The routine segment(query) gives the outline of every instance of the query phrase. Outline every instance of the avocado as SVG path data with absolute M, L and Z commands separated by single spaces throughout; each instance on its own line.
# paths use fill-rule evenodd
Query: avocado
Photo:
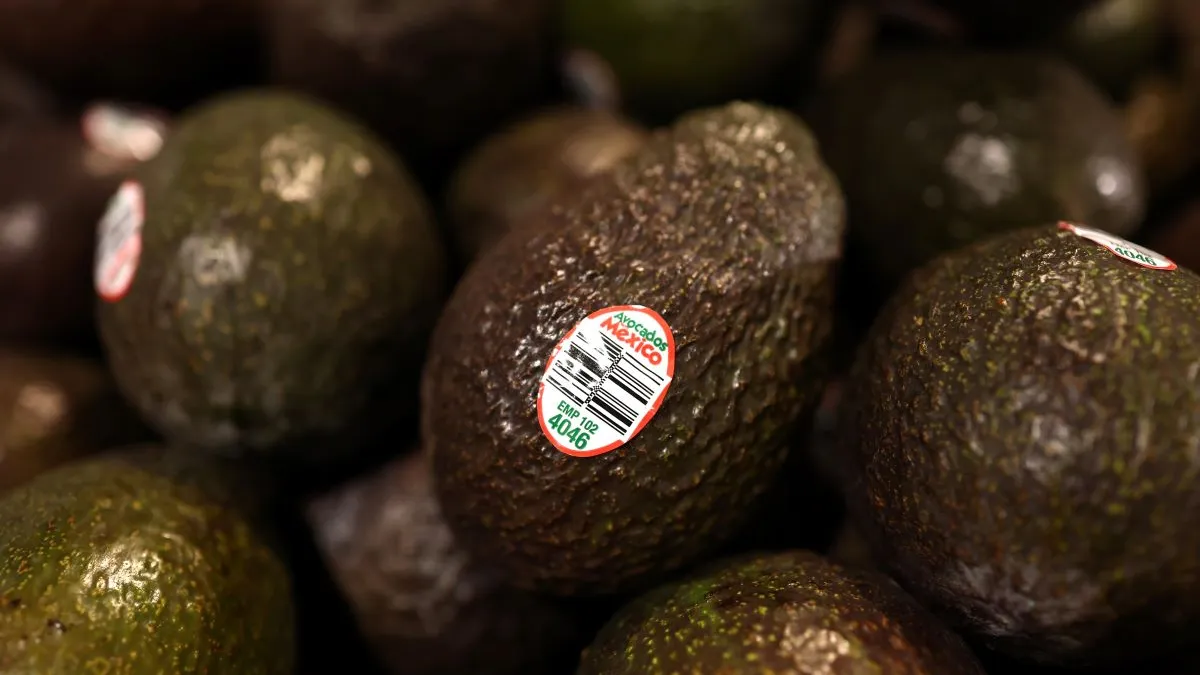
M 57 106 L 52 94 L 24 73 L 8 64 L 0 61 L 0 124 L 4 124 L 13 119 L 36 119 L 57 114 Z
M 579 195 L 526 227 L 512 231 L 479 258 L 460 281 L 435 328 L 422 385 L 422 440 L 432 459 L 437 493 L 451 528 L 473 555 L 495 564 L 519 587 L 567 595 L 632 591 L 703 556 L 733 535 L 778 473 L 797 434 L 816 405 L 824 382 L 832 311 L 833 270 L 841 255 L 844 215 L 842 196 L 804 123 L 785 111 L 747 102 L 690 112 Z
M 444 292 L 446 259 L 424 199 L 403 166 L 368 131 L 327 106 L 298 95 L 268 90 L 250 90 L 219 96 L 178 117 L 158 156 L 141 166 L 115 196 L 103 223 L 97 258 L 98 315 L 102 338 L 119 387 L 146 420 L 175 445 L 210 451 L 292 458 L 297 462 L 344 460 L 392 426 L 416 402 L 418 366 Z
M 967 26 L 973 40 L 988 43 L 1010 44 L 1028 42 L 1052 33 L 1071 21 L 1078 13 L 1103 0 L 977 0 L 930 0 L 932 5 L 947 10 Z
M 784 79 L 795 85 L 814 58 L 824 14 L 819 0 L 746 0 L 738 3 L 721 0 L 605 0 L 566 0 L 561 11 L 562 40 L 571 48 L 592 53 L 610 65 L 619 85 L 621 102 L 640 118 L 656 125 L 694 108 L 719 104 L 738 98 L 759 98 L 769 93 Z
M 1165 43 L 1165 0 L 1103 0 L 1078 14 L 1059 33 L 1052 42 L 1059 52 L 1092 80 L 1118 99 L 1125 98 L 1139 75 L 1152 69 Z
M 762 673 L 930 675 L 983 675 L 983 671 L 963 642 L 890 580 L 876 573 L 846 569 L 806 550 L 725 560 L 682 580 L 654 590 L 631 603 L 609 622 L 584 654 L 578 675 L 665 675 L 679 673 Z
M 848 297 L 873 310 L 908 273 L 939 254 L 1023 224 L 1072 218 L 1123 236 L 1139 225 L 1145 200 L 1140 169 L 1118 113 L 1105 96 L 1062 61 L 1032 53 L 923 49 L 883 53 L 830 88 L 815 104 L 812 120 L 825 156 L 844 187 L 852 219 L 845 280 Z
M 275 0 L 269 4 L 267 36 L 270 75 L 274 84 L 320 97 L 359 117 L 384 137 L 421 176 L 453 168 L 447 164 L 501 123 L 543 99 L 551 80 L 553 0 L 354 0 L 335 2 L 320 0 Z
M 1125 109 L 1126 131 L 1143 167 L 1147 183 L 1153 196 L 1159 197 L 1175 188 L 1177 183 L 1200 159 L 1200 70 L 1194 79 L 1154 72 L 1138 80 Z
M 1150 235 L 1147 243 L 1153 250 L 1160 251 L 1183 267 L 1200 273 L 1200 202 L 1194 198 L 1169 218 L 1165 225 Z
M 373 474 L 343 486 L 311 502 L 308 513 L 318 544 L 355 612 L 360 626 L 389 672 L 411 675 L 531 675 L 569 671 L 585 641 L 567 610 L 550 601 L 510 588 L 493 568 L 464 552 L 446 525 L 434 494 L 428 459 L 418 452 L 390 462 Z
M 114 447 L 150 440 L 152 436 L 121 398 L 106 369 L 100 363 L 70 354 L 3 347 L 0 351 L 0 494 L 59 464 Z
M 81 101 L 100 96 L 156 102 L 171 106 L 184 105 L 202 92 L 227 85 L 231 79 L 240 84 L 256 79 L 254 45 L 260 2 L 237 0 L 109 0 L 73 4 L 69 12 L 55 3 L 7 2 L 0 5 L 0 57 L 71 99 Z
M 0 498 L 0 538 L 6 549 L 0 560 L 0 672 L 73 675 L 100 672 L 134 675 L 168 673 L 291 675 L 293 666 L 293 616 L 287 570 L 252 527 L 252 515 L 238 506 L 224 470 L 149 448 L 136 448 L 61 467 L 39 477 Z
M 93 331 L 91 273 L 96 227 L 107 200 L 131 165 L 91 155 L 77 127 L 47 118 L 0 123 L 0 333 L 0 341 L 32 343 L 74 343 Z
M 533 218 L 538 211 L 579 189 L 591 178 L 610 169 L 612 165 L 639 149 L 647 139 L 648 133 L 636 124 L 608 111 L 571 106 L 543 110 L 510 126 L 486 141 L 467 158 L 450 186 L 447 210 L 460 257 L 465 262 L 470 261 L 507 231 Z
M 1074 667 L 1119 666 L 1137 673 L 1137 660 L 1168 653 L 1200 623 L 1200 535 L 1194 526 L 1200 516 L 1199 460 L 1193 451 L 1200 441 L 1200 391 L 1194 383 L 1200 357 L 1200 278 L 1159 254 L 1082 224 L 1062 223 L 1006 233 L 932 261 L 899 290 L 865 342 L 848 384 L 841 436 L 850 508 L 878 558 L 918 597 L 991 647 L 1022 660 Z

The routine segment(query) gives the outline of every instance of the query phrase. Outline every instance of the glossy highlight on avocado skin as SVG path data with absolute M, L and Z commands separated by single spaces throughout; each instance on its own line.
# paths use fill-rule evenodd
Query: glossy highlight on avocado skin
M 983 675 L 983 671 L 963 642 L 889 579 L 877 573 L 853 570 L 831 563 L 808 551 L 794 551 L 763 556 L 738 558 L 718 563 L 685 579 L 654 590 L 631 603 L 611 620 L 584 654 L 578 675 L 663 675 L 683 673 L 758 673 L 764 675 Z
M 844 217 L 842 196 L 805 125 L 788 112 L 747 103 L 735 103 L 689 114 L 577 196 L 535 223 L 507 235 L 475 263 L 460 283 L 436 328 L 423 382 L 422 435 L 433 464 L 438 496 L 452 528 L 471 552 L 498 565 L 519 586 L 572 596 L 635 589 L 687 564 L 726 540 L 779 472 L 796 429 L 814 409 L 824 385 L 832 319 L 833 270 L 841 254 Z M 672 385 L 652 419 L 627 443 L 598 457 L 574 458 L 556 449 L 541 431 L 536 404 L 538 388 L 553 349 L 578 322 L 600 308 L 637 304 L 657 311 L 674 335 L 676 354 Z
M 116 675 L 149 675 L 167 672 L 242 675 L 288 675 L 293 665 L 293 611 L 287 570 L 230 499 L 215 489 L 231 485 L 224 477 L 210 478 L 204 466 L 177 460 L 155 448 L 141 448 L 67 466 L 42 476 L 0 499 L 0 541 L 7 543 L 0 564 L 0 671 L 57 675 L 100 672 Z

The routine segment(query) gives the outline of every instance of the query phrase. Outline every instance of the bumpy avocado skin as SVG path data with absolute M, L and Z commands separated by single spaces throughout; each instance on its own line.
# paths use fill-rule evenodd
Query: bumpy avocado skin
M 493 244 L 506 232 L 535 217 L 542 209 L 580 189 L 592 178 L 611 169 L 613 165 L 638 150 L 647 140 L 648 132 L 635 123 L 609 111 L 570 106 L 543 110 L 503 130 L 486 141 L 468 157 L 450 185 L 447 208 L 460 260 L 467 263 Z
M 822 3 L 812 0 L 650 0 L 565 1 L 562 11 L 563 40 L 570 46 L 594 52 L 610 65 L 618 81 L 622 101 L 640 116 L 652 121 L 667 120 L 686 110 L 745 97 L 759 97 L 782 77 L 796 78 L 796 68 L 813 56 L 813 47 L 823 15 Z
M 812 119 L 825 156 L 844 186 L 851 214 L 851 256 L 876 279 L 876 294 L 890 293 L 906 274 L 937 255 L 1024 224 L 1071 219 L 1118 234 L 1127 234 L 1138 225 L 1144 209 L 1144 191 L 1136 156 L 1125 135 L 1122 119 L 1103 95 L 1068 66 L 1051 58 L 1025 53 L 958 52 L 935 50 L 884 54 L 872 60 L 820 98 Z
M 293 615 L 287 570 L 258 536 L 233 496 L 216 489 L 230 485 L 224 476 L 209 473 L 209 467 L 148 448 L 139 448 L 59 468 L 6 495 L 0 503 L 0 540 L 6 545 L 0 561 L 0 671 L 17 675 L 72 675 L 96 672 L 124 675 L 183 673 L 289 675 L 293 666 Z
M 842 427 L 851 509 L 880 559 L 914 593 L 995 648 L 1019 658 L 1063 665 L 1122 665 L 1163 654 L 1197 625 L 1200 571 L 1195 448 L 1200 439 L 1200 392 L 1194 383 L 1200 364 L 1200 278 L 1185 269 L 1153 270 L 1134 265 L 1089 240 L 1048 225 L 1003 235 L 932 262 L 900 290 L 863 347 L 846 396 L 849 407 Z
M 360 627 L 390 672 L 406 675 L 531 675 L 561 673 L 570 669 L 586 639 L 570 614 L 553 602 L 510 588 L 496 570 L 466 553 L 448 528 L 434 494 L 429 463 L 423 454 L 415 453 L 389 463 L 377 472 L 313 501 L 307 512 L 318 542 L 341 588 L 354 608 Z
M 725 561 L 687 579 L 656 589 L 630 604 L 608 623 L 584 654 L 578 675 L 664 675 L 682 673 L 760 673 L 764 675 L 819 673 L 863 675 L 983 675 L 983 671 L 964 644 L 890 580 L 876 573 L 849 570 L 803 550 Z
M 109 374 L 102 364 L 75 356 L 22 349 L 0 348 L 0 494 L 5 492 L 56 466 L 79 457 L 131 443 L 150 440 L 149 432 L 120 396 Z
M 499 564 L 517 585 L 565 594 L 583 594 L 631 589 L 690 562 L 729 537 L 777 473 L 798 425 L 816 404 L 825 378 L 824 352 L 830 335 L 833 268 L 840 256 L 845 212 L 840 192 L 803 123 L 784 111 L 741 103 L 690 113 L 596 183 L 567 207 L 552 210 L 544 222 L 514 231 L 481 257 L 461 281 L 436 328 L 422 386 L 422 436 L 433 463 L 439 498 L 453 529 L 476 556 Z M 540 430 L 536 405 L 539 383 L 553 348 L 581 319 L 604 307 L 639 304 L 659 312 L 673 332 L 676 348 L 674 379 L 654 417 L 627 444 L 599 456 L 577 459 L 554 448 Z
M 183 116 L 157 156 L 137 172 L 146 193 L 141 261 L 128 293 L 119 302 L 99 302 L 100 331 L 118 384 L 147 420 L 176 445 L 326 459 L 348 454 L 414 401 L 425 342 L 445 290 L 445 256 L 424 201 L 402 166 L 365 130 L 318 103 L 286 93 L 254 91 L 222 96 Z

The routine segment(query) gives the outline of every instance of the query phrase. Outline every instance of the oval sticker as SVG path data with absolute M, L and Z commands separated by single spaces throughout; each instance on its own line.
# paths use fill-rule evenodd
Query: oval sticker
M 1102 246 L 1123 260 L 1151 269 L 1160 270 L 1173 270 L 1177 268 L 1176 263 L 1160 254 L 1103 231 L 1066 222 L 1059 222 L 1059 229 L 1069 231 L 1079 236 L 1090 240 Z
M 111 158 L 124 161 L 145 161 L 155 156 L 161 148 L 166 134 L 167 126 L 162 116 L 148 111 L 137 110 L 112 103 L 97 103 L 88 107 L 80 118 L 84 137 L 90 147 Z
M 555 347 L 550 357 L 537 394 L 537 411 L 542 432 L 558 450 L 576 457 L 596 456 L 618 448 L 642 430 L 659 408 L 673 377 L 675 362 L 675 345 L 673 335 L 664 319 L 654 310 L 638 305 L 611 306 L 594 312 L 574 326 Z
M 142 188 L 138 182 L 129 180 L 122 184 L 114 196 L 110 199 L 107 209 L 98 226 L 94 273 L 95 288 L 99 296 L 106 301 L 115 302 L 123 298 L 132 283 L 139 261 L 142 248 L 142 227 L 144 220 L 144 197 Z

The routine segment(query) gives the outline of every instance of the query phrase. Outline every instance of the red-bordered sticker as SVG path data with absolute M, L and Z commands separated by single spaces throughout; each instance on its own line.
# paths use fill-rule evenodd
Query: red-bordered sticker
M 98 225 L 94 275 L 94 282 L 97 294 L 107 302 L 116 302 L 126 294 L 134 279 L 142 250 L 142 227 L 145 219 L 143 190 L 139 182 L 129 180 L 124 182 L 110 200 L 106 211 Z
M 545 436 L 558 450 L 576 457 L 589 457 L 607 453 L 626 443 L 644 428 L 660 407 L 674 375 L 675 345 L 673 334 L 664 319 L 654 310 L 638 305 L 611 306 L 594 312 L 574 326 L 552 351 L 537 394 L 537 408 L 540 426 Z
M 1072 232 L 1078 236 L 1085 238 L 1102 246 L 1123 260 L 1151 269 L 1167 271 L 1177 269 L 1176 263 L 1165 256 L 1103 231 L 1078 225 L 1063 221 L 1058 223 L 1059 229 Z

